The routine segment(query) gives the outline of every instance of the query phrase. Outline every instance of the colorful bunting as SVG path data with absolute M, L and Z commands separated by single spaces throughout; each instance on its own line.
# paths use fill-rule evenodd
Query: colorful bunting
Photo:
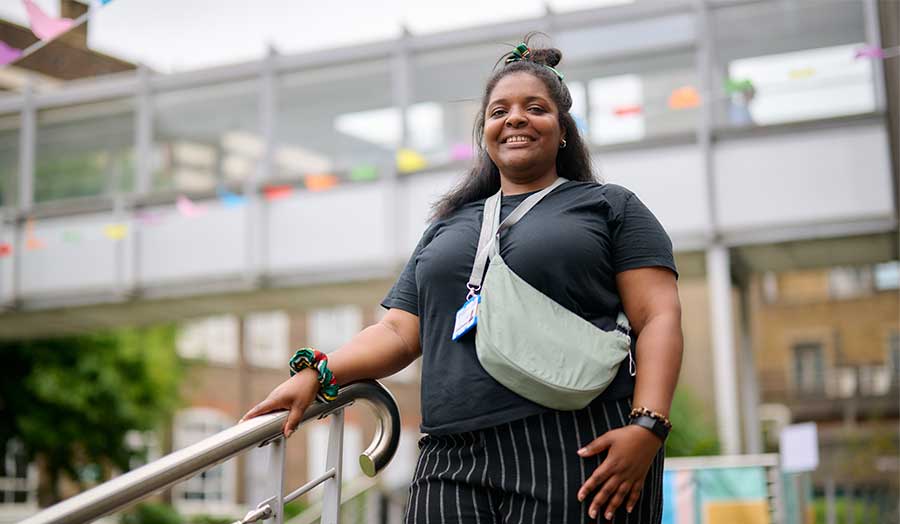
M 615 116 L 620 117 L 635 115 L 638 115 L 642 113 L 642 107 L 639 105 L 628 105 L 614 108 L 613 112 Z
M 81 233 L 77 231 L 67 230 L 62 232 L 61 237 L 63 242 L 72 244 L 77 243 L 81 241 Z
M 816 72 L 814 68 L 810 67 L 805 68 L 797 69 L 789 71 L 789 78 L 793 80 L 797 80 L 809 78 L 815 76 Z
M 364 164 L 366 165 L 357 166 L 350 170 L 349 177 L 351 181 L 368 181 L 378 179 L 378 172 L 376 166 Z
M 0 258 L 8 257 L 12 255 L 13 251 L 12 245 L 9 243 L 0 243 Z
M 408 149 L 400 149 L 396 154 L 396 163 L 398 171 L 402 173 L 408 173 L 421 170 L 427 167 L 427 162 L 423 156 L 414 150 Z
M 329 174 L 316 174 L 314 175 L 306 175 L 305 180 L 306 188 L 311 191 L 324 191 L 332 188 L 338 184 L 339 180 L 335 175 Z
M 28 15 L 31 28 L 33 33 L 39 38 L 46 41 L 51 40 L 71 29 L 74 25 L 74 21 L 66 18 L 53 18 L 45 13 L 31 0 L 23 0 Z
M 218 191 L 220 200 L 225 207 L 239 207 L 245 203 L 245 198 L 242 196 L 232 192 L 226 189 L 221 189 Z
M 883 59 L 886 57 L 885 50 L 884 50 L 877 46 L 871 45 L 867 45 L 855 51 L 854 59 L 866 58 L 877 59 Z
M 754 87 L 752 83 L 749 79 L 735 80 L 737 79 L 726 79 L 724 85 L 724 89 L 726 93 L 730 95 L 736 93 L 753 91 Z
M 701 98 L 699 93 L 694 86 L 684 86 L 673 91 L 668 100 L 668 108 L 675 110 L 680 110 L 699 107 L 701 103 Z
M 147 225 L 151 225 L 158 224 L 162 218 L 162 214 L 158 212 L 147 210 L 139 210 L 136 214 L 137 219 L 143 224 Z
M 275 201 L 287 198 L 293 193 L 294 189 L 292 185 L 281 185 L 277 186 L 267 186 L 262 190 L 267 201 Z
M 453 161 L 466 161 L 471 159 L 474 155 L 473 147 L 469 144 L 465 143 L 457 143 L 452 146 L 450 154 Z
M 193 217 L 202 215 L 206 213 L 206 206 L 196 204 L 184 195 L 179 195 L 176 202 L 176 207 L 180 214 L 186 217 Z
M 22 50 L 15 48 L 10 46 L 4 42 L 0 41 L 0 66 L 6 65 L 11 63 L 19 59 L 23 54 Z
M 105 226 L 104 231 L 105 236 L 113 240 L 120 240 L 124 238 L 127 234 L 127 225 L 123 224 L 112 224 Z

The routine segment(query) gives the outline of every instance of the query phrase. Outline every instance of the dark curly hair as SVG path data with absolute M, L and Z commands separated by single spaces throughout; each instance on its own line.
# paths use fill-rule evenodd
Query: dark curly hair
M 549 67 L 556 67 L 562 59 L 561 50 L 554 48 L 531 48 L 531 59 L 501 64 L 510 54 L 505 54 L 495 65 L 494 72 L 486 84 L 480 109 L 473 130 L 473 138 L 476 145 L 476 160 L 469 172 L 458 185 L 438 200 L 433 206 L 432 219 L 440 219 L 448 217 L 465 204 L 489 197 L 500 189 L 500 171 L 486 151 L 483 141 L 486 108 L 493 90 L 501 79 L 512 73 L 525 72 L 533 75 L 543 82 L 558 109 L 560 126 L 565 132 L 567 146 L 558 150 L 556 161 L 557 173 L 571 180 L 599 182 L 592 171 L 590 155 L 571 114 L 572 98 L 567 86 Z M 523 41 L 527 44 L 537 33 L 529 33 Z

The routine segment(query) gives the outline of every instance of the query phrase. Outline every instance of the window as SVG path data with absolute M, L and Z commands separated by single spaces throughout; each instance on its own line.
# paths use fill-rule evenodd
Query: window
M 35 467 L 27 462 L 24 445 L 19 439 L 8 440 L 2 462 L 0 462 L 0 506 L 6 507 L 15 506 L 36 506 L 37 471 Z
M 900 381 L 900 331 L 894 330 L 888 334 L 888 365 L 893 388 L 897 388 L 898 384 Z
M 871 267 L 834 267 L 829 272 L 829 293 L 832 298 L 839 299 L 855 298 L 868 294 L 873 288 L 873 276 Z
M 308 331 L 307 336 L 309 345 L 326 353 L 332 352 L 348 341 L 362 329 L 362 311 L 358 306 L 348 305 L 314 310 L 308 313 Z
M 795 345 L 793 349 L 794 363 L 794 384 L 797 392 L 805 394 L 820 394 L 824 392 L 824 374 L 823 351 L 821 343 L 817 342 L 803 342 Z
M 175 485 L 173 489 L 173 498 L 179 508 L 188 511 L 227 511 L 234 502 L 235 468 L 231 460 L 203 472 L 185 481 Z M 173 446 L 176 450 L 192 445 L 231 426 L 233 421 L 223 413 L 216 410 L 205 408 L 192 408 L 178 413 L 175 419 Z
M 284 367 L 289 357 L 289 334 L 290 324 L 288 315 L 282 311 L 274 311 L 249 314 L 244 320 L 246 357 L 248 363 L 254 366 L 274 368 L 280 368 Z
M 874 271 L 875 281 L 875 287 L 877 291 L 896 290 L 900 287 L 900 262 L 896 261 L 875 265 Z
M 187 322 L 181 328 L 177 336 L 176 347 L 180 356 L 193 359 L 204 359 L 210 362 L 228 364 L 232 364 L 237 361 L 238 349 L 238 329 L 237 318 L 231 315 L 223 315 Z

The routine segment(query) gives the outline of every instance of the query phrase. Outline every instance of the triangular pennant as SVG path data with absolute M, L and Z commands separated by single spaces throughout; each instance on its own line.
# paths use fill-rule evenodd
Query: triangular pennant
M 675 110 L 679 110 L 699 107 L 701 103 L 701 97 L 695 87 L 691 86 L 684 86 L 673 91 L 668 100 L 668 108 Z
M 730 95 L 736 93 L 753 91 L 754 89 L 752 82 L 748 79 L 743 79 L 739 80 L 735 79 L 726 79 L 724 86 L 725 93 Z
M 245 202 L 245 198 L 242 196 L 227 190 L 221 189 L 218 193 L 221 202 L 223 206 L 228 207 L 237 207 L 243 205 Z
M 22 55 L 22 50 L 12 47 L 0 40 L 0 66 L 7 65 L 19 59 Z
M 378 179 L 378 172 L 375 166 L 366 164 L 357 166 L 351 169 L 349 175 L 350 181 L 366 181 Z
M 127 225 L 123 224 L 112 224 L 105 226 L 104 231 L 105 236 L 113 240 L 120 240 L 124 238 L 127 234 Z
M 457 143 L 452 146 L 450 154 L 452 161 L 464 161 L 469 160 L 474 157 L 474 152 L 472 146 L 466 143 Z
M 25 230 L 25 246 L 26 250 L 37 250 L 42 249 L 46 246 L 45 242 L 34 235 L 34 222 L 32 218 L 26 219 Z
M 305 184 L 307 189 L 311 191 L 324 191 L 330 189 L 338 184 L 339 180 L 335 175 L 329 174 L 314 174 L 305 176 Z
M 180 214 L 186 217 L 193 217 L 203 215 L 206 211 L 206 207 L 201 205 L 196 204 L 185 195 L 181 195 L 177 198 L 176 207 Z
M 5 243 L 0 243 L 0 258 L 8 257 L 12 255 L 13 251 L 12 245 L 9 243 L 3 242 Z
M 886 57 L 885 50 L 884 50 L 878 46 L 871 45 L 867 45 L 855 51 L 854 58 L 857 59 L 864 58 L 879 59 L 883 59 Z
M 640 105 L 626 105 L 624 106 L 620 106 L 613 109 L 613 114 L 618 117 L 622 117 L 629 116 L 638 115 L 642 113 L 642 109 Z
M 262 190 L 267 201 L 275 201 L 287 198 L 293 193 L 294 189 L 292 185 L 280 185 L 276 186 L 267 186 Z
M 74 24 L 73 20 L 65 18 L 54 18 L 46 14 L 31 0 L 23 0 L 29 19 L 31 30 L 38 38 L 45 41 L 53 39 L 72 28 Z
M 797 80 L 809 78 L 815 76 L 816 72 L 814 68 L 810 67 L 806 67 L 789 71 L 789 78 L 793 80 Z
M 398 171 L 402 173 L 408 173 L 421 170 L 427 167 L 427 162 L 423 156 L 414 150 L 408 149 L 400 149 L 396 154 L 396 163 Z
M 66 230 L 61 233 L 61 240 L 66 243 L 75 244 L 81 241 L 81 233 L 77 231 L 70 230 Z

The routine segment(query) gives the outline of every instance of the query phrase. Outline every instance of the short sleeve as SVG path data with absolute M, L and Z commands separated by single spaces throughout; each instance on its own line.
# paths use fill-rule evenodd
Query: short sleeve
M 671 239 L 653 214 L 634 193 L 628 192 L 621 207 L 613 229 L 613 264 L 616 273 L 638 268 L 655 266 L 668 268 L 678 276 L 675 264 Z
M 397 308 L 418 316 L 418 289 L 416 281 L 416 266 L 418 257 L 421 251 L 428 242 L 433 237 L 433 225 L 425 231 L 397 280 L 382 301 L 380 305 L 386 309 Z

